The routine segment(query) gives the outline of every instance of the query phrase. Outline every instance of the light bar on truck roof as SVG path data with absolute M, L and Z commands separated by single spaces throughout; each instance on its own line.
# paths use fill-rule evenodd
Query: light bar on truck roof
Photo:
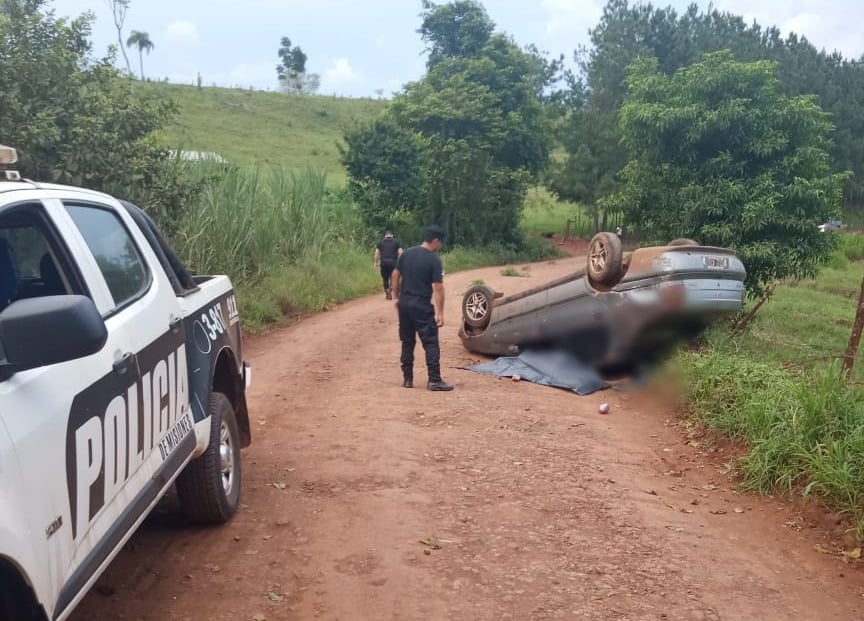
M 0 165 L 6 165 L 11 164 L 17 162 L 17 152 L 15 148 L 2 145 L 0 145 Z

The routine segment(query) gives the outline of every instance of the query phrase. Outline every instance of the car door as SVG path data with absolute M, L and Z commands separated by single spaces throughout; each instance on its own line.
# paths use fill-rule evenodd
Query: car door
M 70 505 L 79 507 L 73 526 L 76 550 L 73 564 L 80 566 L 61 593 L 61 604 L 81 591 L 93 569 L 105 564 L 140 524 L 192 455 L 196 442 L 190 409 L 184 327 L 174 292 L 147 242 L 119 203 L 103 195 L 65 190 L 50 201 L 59 221 L 65 218 L 83 245 L 94 284 L 109 301 L 103 315 L 107 324 L 125 333 L 128 346 L 115 361 L 123 381 L 105 377 L 104 384 L 91 386 L 73 402 L 69 420 L 69 449 L 78 462 L 77 479 L 98 492 L 89 496 L 89 512 L 82 509 L 82 486 L 69 484 Z M 85 446 L 84 457 L 76 448 Z
M 116 495 L 123 485 L 124 461 L 106 458 L 106 454 L 117 454 L 126 420 L 119 412 L 117 397 L 123 398 L 129 387 L 138 384 L 137 367 L 125 356 L 133 347 L 121 317 L 111 316 L 111 301 L 94 279 L 94 268 L 64 214 L 48 201 L 33 199 L 33 193 L 16 192 L 22 199 L 6 195 L 0 211 L 0 243 L 7 248 L 0 265 L 7 294 L 14 291 L 13 298 L 40 296 L 41 272 L 50 262 L 56 282 L 51 292 L 89 295 L 106 318 L 108 341 L 98 353 L 81 359 L 19 372 L 0 382 L 0 412 L 17 466 L 14 478 L 5 468 L 0 482 L 4 496 L 18 500 L 13 506 L 4 506 L 9 531 L 25 537 L 27 541 L 7 541 L 3 544 L 23 546 L 22 561 L 42 602 L 57 603 L 57 610 L 70 603 L 101 562 L 100 543 L 108 529 L 93 531 L 107 500 Z
M 136 449 L 128 453 L 128 473 L 133 493 L 143 492 L 151 502 L 179 471 L 188 459 L 195 445 L 189 402 L 186 338 L 179 302 L 152 249 L 126 211 L 118 204 L 100 203 L 90 198 L 79 200 L 69 198 L 63 200 L 64 208 L 80 231 L 102 273 L 114 303 L 115 312 L 129 328 L 132 351 L 140 376 L 137 388 L 139 428 L 135 433 Z M 160 489 L 153 488 L 153 481 L 162 481 Z M 143 289 L 136 285 L 139 281 L 144 283 Z

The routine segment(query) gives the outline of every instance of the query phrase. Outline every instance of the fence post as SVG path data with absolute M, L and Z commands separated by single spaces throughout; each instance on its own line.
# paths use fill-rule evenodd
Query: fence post
M 850 337 L 844 357 L 844 371 L 848 374 L 852 370 L 859 345 L 864 324 L 864 279 L 862 282 L 855 319 Z

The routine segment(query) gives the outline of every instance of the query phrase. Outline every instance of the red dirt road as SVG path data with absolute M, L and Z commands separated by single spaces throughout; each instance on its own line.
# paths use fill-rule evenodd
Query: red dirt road
M 246 356 L 254 370 L 249 398 L 254 444 L 244 452 L 243 505 L 232 523 L 216 529 L 184 526 L 168 501 L 137 533 L 73 616 L 74 620 L 471 620 L 844 620 L 864 618 L 864 575 L 857 561 L 815 549 L 832 549 L 825 532 L 777 501 L 738 493 L 716 456 L 703 455 L 681 431 L 669 425 L 671 411 L 646 395 L 607 390 L 585 398 L 560 390 L 473 373 L 457 368 L 481 359 L 465 351 L 456 335 L 461 293 L 477 277 L 507 294 L 571 272 L 581 257 L 531 265 L 526 278 L 505 277 L 495 268 L 447 276 L 447 323 L 442 332 L 442 367 L 457 390 L 443 393 L 401 389 L 395 309 L 382 295 L 358 300 L 247 342 Z M 602 401 L 612 404 L 608 416 L 597 414 Z M 415 380 L 424 386 L 425 371 L 420 363 Z

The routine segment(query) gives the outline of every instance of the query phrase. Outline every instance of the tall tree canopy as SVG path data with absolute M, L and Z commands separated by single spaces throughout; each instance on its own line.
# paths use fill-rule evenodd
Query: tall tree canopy
M 461 0 L 440 6 L 428 0 L 423 0 L 423 19 L 419 32 L 426 43 L 429 55 L 427 65 L 430 69 L 445 59 L 462 58 L 474 58 L 480 56 L 494 31 L 494 24 L 481 4 L 474 0 Z
M 277 54 L 281 61 L 276 67 L 278 80 L 283 91 L 290 93 L 314 93 L 320 85 L 320 77 L 316 74 L 308 74 L 306 68 L 307 56 L 299 46 L 293 46 L 290 37 L 282 37 Z
M 623 170 L 621 190 L 607 201 L 625 212 L 628 221 L 636 225 L 655 242 L 664 243 L 675 237 L 691 237 L 704 244 L 733 248 L 747 267 L 747 292 L 759 295 L 770 282 L 786 278 L 813 276 L 833 249 L 833 236 L 821 234 L 815 224 L 838 214 L 844 174 L 831 173 L 831 121 L 812 96 L 787 96 L 781 89 L 774 61 L 737 62 L 729 50 L 706 55 L 702 61 L 666 75 L 656 59 L 636 59 L 626 78 L 629 93 L 621 110 L 620 131 L 630 159 Z
M 864 108 L 860 105 L 864 92 L 864 66 L 860 60 L 845 60 L 839 55 L 819 51 L 804 38 L 793 33 L 783 39 L 779 30 L 746 23 L 742 17 L 710 8 L 702 13 L 694 3 L 683 12 L 625 0 L 608 0 L 599 23 L 590 31 L 591 47 L 577 51 L 578 79 L 573 78 L 569 113 L 561 131 L 561 144 L 568 153 L 549 177 L 549 186 L 564 198 L 581 201 L 591 206 L 600 198 L 615 190 L 618 173 L 627 161 L 617 120 L 627 89 L 625 77 L 628 65 L 639 55 L 657 58 L 658 70 L 668 74 L 698 61 L 704 53 L 729 49 L 739 61 L 776 60 L 781 89 L 788 95 L 815 94 L 819 105 L 832 114 L 837 129 L 831 151 L 833 170 L 838 171 L 852 170 L 854 175 L 846 179 L 844 197 L 847 202 L 864 202 Z
M 533 50 L 520 50 L 506 35 L 494 33 L 494 25 L 480 4 L 472 1 L 460 1 L 445 5 L 426 3 L 421 32 L 430 49 L 428 74 L 395 97 L 383 120 L 348 133 L 343 157 L 352 189 L 368 221 L 377 226 L 396 220 L 401 213 L 410 213 L 417 223 L 436 221 L 447 228 L 452 242 L 478 246 L 492 242 L 520 243 L 519 223 L 525 192 L 547 164 L 549 150 L 547 117 L 542 105 L 543 91 L 549 81 L 549 64 Z

